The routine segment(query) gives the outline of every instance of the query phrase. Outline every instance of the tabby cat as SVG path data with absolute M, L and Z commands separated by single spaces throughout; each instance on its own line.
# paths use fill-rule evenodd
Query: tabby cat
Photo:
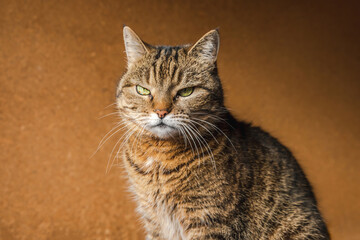
M 123 144 L 121 154 L 146 231 L 146 239 L 248 239 L 252 240 L 269 239 L 329 239 L 327 228 L 319 212 L 315 198 L 310 185 L 299 165 L 289 150 L 266 132 L 245 122 L 237 121 L 224 106 L 223 89 L 218 75 L 216 61 L 219 48 L 219 35 L 217 30 L 210 31 L 193 45 L 175 46 L 153 46 L 142 41 L 129 27 L 125 26 L 123 32 L 128 66 L 118 85 L 116 102 L 122 121 L 118 124 L 127 130 L 122 138 Z

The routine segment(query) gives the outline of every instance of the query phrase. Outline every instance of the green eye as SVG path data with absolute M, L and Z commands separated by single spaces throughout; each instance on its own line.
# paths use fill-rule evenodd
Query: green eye
M 147 89 L 142 87 L 139 85 L 136 86 L 136 91 L 141 95 L 150 95 L 150 90 Z
M 191 95 L 193 93 L 194 87 L 188 87 L 190 88 L 185 88 L 180 90 L 178 93 L 179 96 L 183 97 L 187 97 Z

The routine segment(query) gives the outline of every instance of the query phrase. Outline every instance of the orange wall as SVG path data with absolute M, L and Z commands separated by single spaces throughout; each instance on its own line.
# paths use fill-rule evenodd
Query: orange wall
M 105 107 L 114 102 L 115 86 L 125 67 L 125 58 L 121 30 L 124 23 L 130 26 L 146 41 L 156 44 L 177 44 L 194 42 L 209 29 L 220 27 L 221 39 L 219 69 L 226 93 L 226 104 L 238 118 L 249 120 L 269 131 L 292 150 L 313 184 L 321 209 L 328 223 L 333 239 L 360 239 L 360 201 L 359 184 L 360 130 L 359 123 L 360 95 L 359 49 L 360 9 L 358 4 L 324 1 L 273 1 L 269 2 L 241 1 L 167 1 L 145 4 L 141 1 L 82 1 L 0 1 L 0 239 L 143 239 L 143 232 L 134 212 L 134 205 L 129 194 L 123 169 L 114 167 L 109 174 L 105 174 L 109 154 L 119 135 L 114 136 L 94 157 L 90 158 L 103 135 L 113 127 L 116 118 L 97 118 L 114 111 Z

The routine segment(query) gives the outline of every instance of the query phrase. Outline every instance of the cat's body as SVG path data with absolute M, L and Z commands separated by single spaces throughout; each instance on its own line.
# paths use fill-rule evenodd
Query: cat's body
M 274 239 L 329 239 L 328 232 L 317 208 L 316 201 L 309 184 L 300 167 L 288 149 L 259 128 L 235 120 L 223 105 L 222 89 L 216 70 L 216 57 L 218 49 L 218 31 L 212 31 L 207 34 L 192 47 L 153 47 L 142 42 L 127 26 L 124 30 L 124 35 L 129 64 L 129 68 L 120 82 L 118 90 L 118 106 L 128 130 L 123 158 L 129 177 L 147 233 L 147 239 Z

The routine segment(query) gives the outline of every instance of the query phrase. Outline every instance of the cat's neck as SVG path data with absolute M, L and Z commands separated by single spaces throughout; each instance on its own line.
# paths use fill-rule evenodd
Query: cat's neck
M 188 146 L 186 145 L 184 139 L 180 135 L 165 139 L 160 138 L 153 136 L 149 136 L 147 135 L 140 138 L 135 135 L 137 134 L 135 134 L 129 138 L 129 145 L 133 145 L 132 146 L 137 149 L 140 148 L 144 150 L 150 147 L 154 147 L 160 151 L 164 150 L 165 149 L 177 147 L 175 148 L 184 148 Z

